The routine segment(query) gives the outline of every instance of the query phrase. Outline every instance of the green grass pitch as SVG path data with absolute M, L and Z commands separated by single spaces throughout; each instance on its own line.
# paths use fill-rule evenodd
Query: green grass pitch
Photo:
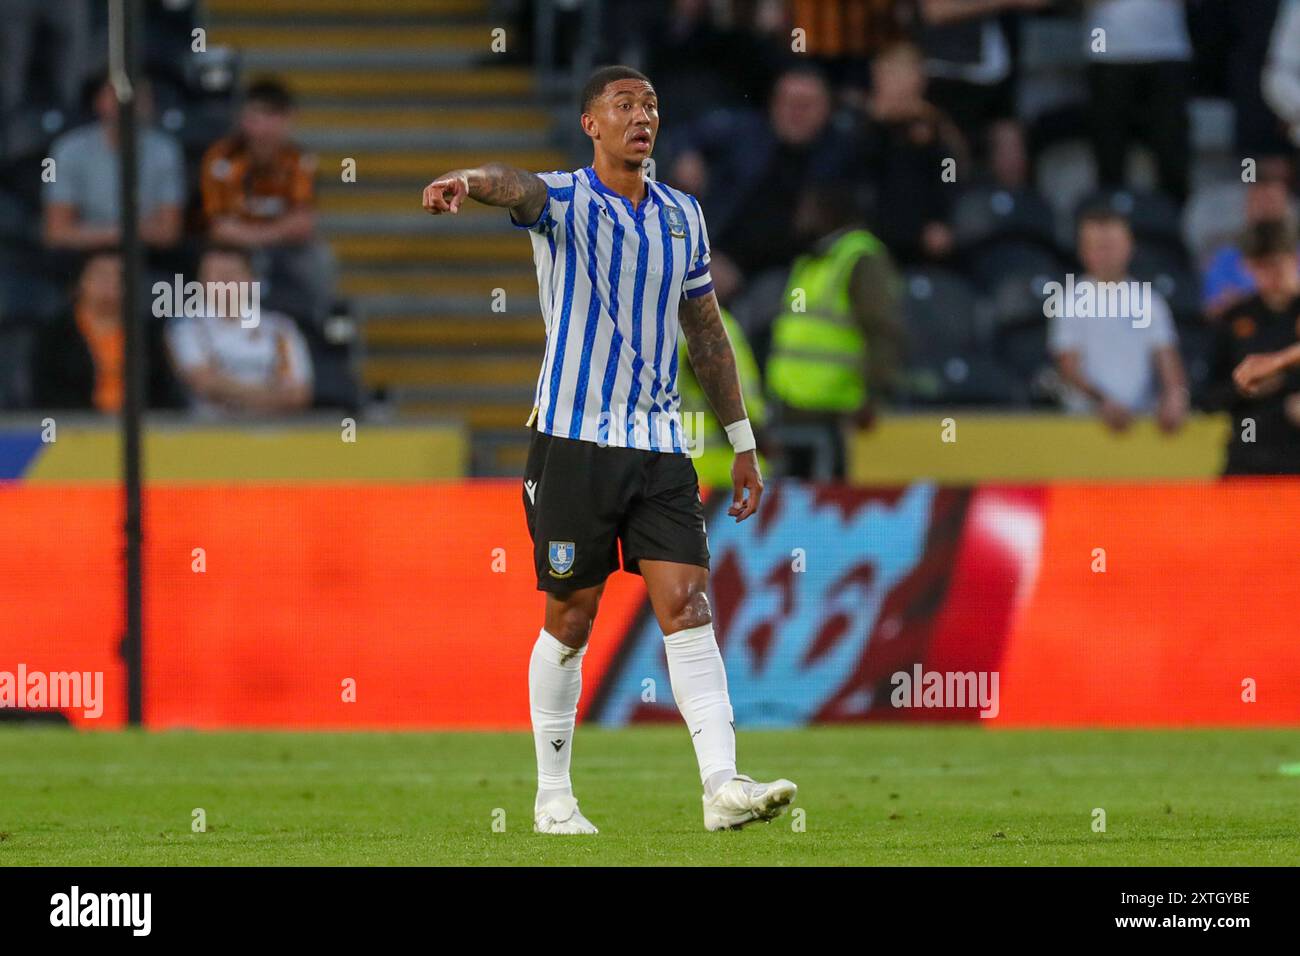
M 530 832 L 534 776 L 531 737 L 526 734 L 81 733 L 52 729 L 0 728 L 0 865 L 666 865 L 678 864 L 1055 865 L 1293 865 L 1300 860 L 1300 830 L 1295 826 L 1300 779 L 1279 770 L 1300 760 L 1300 733 L 1293 731 L 985 731 L 981 727 L 879 726 L 745 732 L 740 735 L 741 769 L 760 779 L 786 775 L 798 783 L 801 814 L 723 834 L 704 832 L 693 752 L 682 727 L 610 730 L 579 727 L 573 777 L 583 811 L 602 831 L 595 837 L 547 837 Z M 205 811 L 207 832 L 192 832 L 192 810 Z M 1106 833 L 1093 832 L 1094 807 L 1106 811 Z

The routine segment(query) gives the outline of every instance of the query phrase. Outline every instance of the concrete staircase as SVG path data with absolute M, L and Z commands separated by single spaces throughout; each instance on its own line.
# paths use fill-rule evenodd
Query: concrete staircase
M 489 51 L 493 28 L 486 0 L 292 0 L 207 0 L 209 45 L 230 45 L 242 51 L 245 76 L 275 74 L 288 84 L 300 100 L 299 140 L 321 158 L 318 185 L 323 228 L 340 263 L 340 292 L 355 302 L 364 321 L 362 378 L 367 391 L 384 388 L 401 416 L 464 421 L 472 431 L 475 474 L 518 474 L 522 469 L 527 417 L 541 355 L 543 332 L 529 242 L 508 224 L 505 212 L 467 203 L 460 216 L 432 219 L 419 207 L 423 187 L 438 173 L 495 159 L 535 171 L 566 167 L 566 156 L 552 145 L 552 117 L 535 95 L 532 71 Z M 342 182 L 343 159 L 356 160 L 356 183 Z M 504 289 L 506 312 L 492 312 L 495 289 Z

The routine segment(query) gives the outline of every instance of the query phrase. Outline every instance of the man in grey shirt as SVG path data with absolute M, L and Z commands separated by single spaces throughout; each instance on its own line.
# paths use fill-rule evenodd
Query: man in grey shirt
M 44 244 L 53 249 L 86 250 L 119 244 L 119 210 L 117 101 L 111 85 L 106 78 L 96 86 L 92 104 L 98 121 L 67 132 L 54 141 L 52 179 L 44 185 Z M 145 243 L 158 249 L 175 245 L 181 239 L 185 184 L 183 154 L 176 139 L 158 130 L 142 127 L 138 144 L 140 235 Z M 141 85 L 137 101 L 142 122 L 149 116 L 148 88 Z

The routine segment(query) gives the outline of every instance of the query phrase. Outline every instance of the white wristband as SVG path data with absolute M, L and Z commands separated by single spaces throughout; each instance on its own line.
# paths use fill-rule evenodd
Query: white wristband
M 725 431 L 733 450 L 737 454 L 756 449 L 756 442 L 752 428 L 748 419 L 743 419 L 726 426 Z

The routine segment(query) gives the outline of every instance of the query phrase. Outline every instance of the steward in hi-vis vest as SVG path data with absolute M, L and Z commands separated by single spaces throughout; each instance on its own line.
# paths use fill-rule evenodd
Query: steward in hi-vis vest
M 897 315 L 901 282 L 884 243 L 852 221 L 855 213 L 842 190 L 830 184 L 812 186 L 800 201 L 799 226 L 802 234 L 820 238 L 792 266 L 782 303 L 773 324 L 765 381 L 768 396 L 775 405 L 769 417 L 781 426 L 773 437 L 785 448 L 786 475 L 808 478 L 844 478 L 847 470 L 846 423 L 861 428 L 871 425 L 880 397 L 889 391 L 899 367 L 902 333 Z
M 813 412 L 856 413 L 868 400 L 868 362 L 870 345 L 864 322 L 854 307 L 852 281 L 854 269 L 862 258 L 886 255 L 883 244 L 865 229 L 836 233 L 822 251 L 800 257 L 792 267 L 781 311 L 774 324 L 767 373 L 769 392 L 790 408 Z

